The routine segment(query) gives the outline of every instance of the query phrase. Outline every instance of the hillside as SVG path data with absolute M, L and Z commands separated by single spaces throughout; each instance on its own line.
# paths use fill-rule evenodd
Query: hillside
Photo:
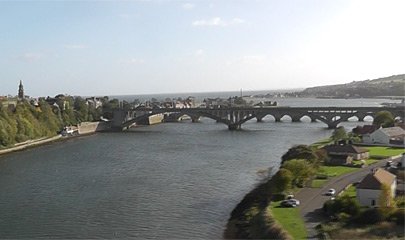
M 380 78 L 372 80 L 356 81 L 350 82 L 352 83 L 333 85 L 312 87 L 306 89 L 298 94 L 303 97 L 306 96 L 340 98 L 367 97 L 392 96 L 405 96 L 405 74 L 401 74 L 399 75 L 395 75 L 388 77 Z

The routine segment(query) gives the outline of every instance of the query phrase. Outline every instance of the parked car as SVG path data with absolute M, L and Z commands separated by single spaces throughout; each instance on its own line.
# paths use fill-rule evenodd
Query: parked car
M 300 205 L 300 201 L 296 199 L 289 199 L 281 201 L 280 205 L 284 207 L 295 207 Z
M 335 195 L 336 191 L 336 190 L 332 188 L 330 189 L 326 192 L 326 194 L 327 196 L 331 196 Z

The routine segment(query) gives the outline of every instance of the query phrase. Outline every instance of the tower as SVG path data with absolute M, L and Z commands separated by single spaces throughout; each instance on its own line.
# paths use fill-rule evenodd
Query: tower
M 18 98 L 20 99 L 24 99 L 24 95 L 25 97 L 24 92 L 23 85 L 21 79 L 20 82 L 18 92 Z

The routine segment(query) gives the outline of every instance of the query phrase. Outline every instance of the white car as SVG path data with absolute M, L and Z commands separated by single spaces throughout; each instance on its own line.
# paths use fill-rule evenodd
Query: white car
M 281 206 L 286 207 L 295 207 L 300 205 L 300 201 L 296 199 L 289 199 L 287 200 L 283 200 L 280 204 Z
M 331 196 L 335 195 L 336 191 L 336 190 L 332 188 L 330 189 L 326 192 L 326 194 L 327 196 Z

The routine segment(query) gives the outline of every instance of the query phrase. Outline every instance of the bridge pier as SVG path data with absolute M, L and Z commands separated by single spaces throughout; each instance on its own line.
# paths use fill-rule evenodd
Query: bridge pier
M 327 124 L 328 125 L 328 129 L 336 129 L 338 124 L 340 123 L 332 122 Z
M 241 124 L 229 124 L 228 127 L 228 129 L 232 131 L 235 130 L 241 130 Z
M 264 117 L 267 115 L 264 114 L 257 114 L 256 116 L 257 122 L 262 122 Z
M 299 116 L 293 116 L 291 117 L 292 121 L 293 122 L 300 122 L 301 117 Z
M 192 123 L 196 123 L 200 122 L 200 117 L 191 117 Z
M 279 116 L 274 116 L 275 122 L 281 122 L 281 118 L 283 117 Z

